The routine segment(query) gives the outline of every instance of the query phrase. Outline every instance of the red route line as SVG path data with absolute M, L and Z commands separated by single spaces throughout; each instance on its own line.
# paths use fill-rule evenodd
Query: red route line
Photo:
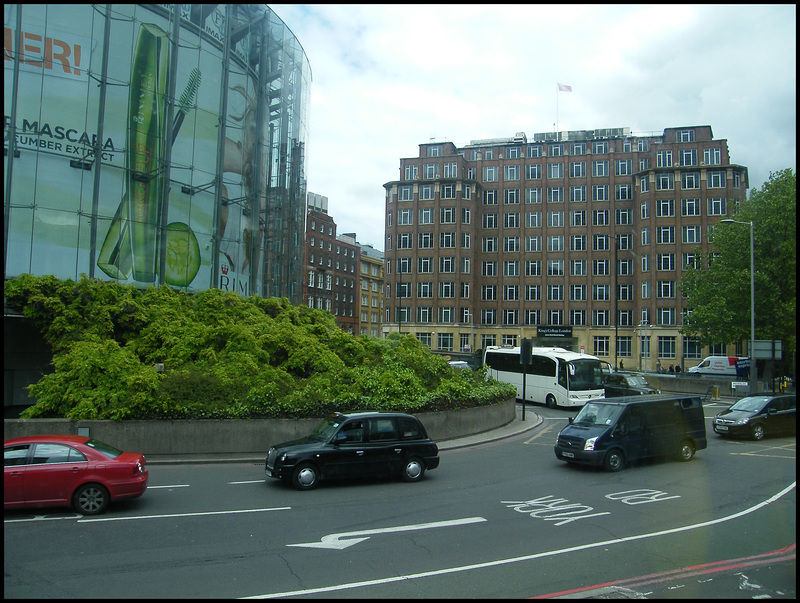
M 650 580 L 646 580 L 639 582 L 629 583 L 628 586 L 641 586 L 658 583 L 680 578 L 688 578 L 694 576 L 707 575 L 722 571 L 755 566 L 796 559 L 796 555 L 792 554 L 783 557 L 779 557 L 757 560 L 745 563 L 740 563 L 727 566 L 721 566 L 716 568 L 703 571 L 699 571 L 679 573 Z
M 689 577 L 695 575 L 711 574 L 716 572 L 774 562 L 785 561 L 796 559 L 796 543 L 770 552 L 752 556 L 713 562 L 631 578 L 602 583 L 590 586 L 556 592 L 528 598 L 535 599 L 550 598 L 598 589 L 611 586 L 628 585 L 635 586 L 651 584 L 677 578 Z

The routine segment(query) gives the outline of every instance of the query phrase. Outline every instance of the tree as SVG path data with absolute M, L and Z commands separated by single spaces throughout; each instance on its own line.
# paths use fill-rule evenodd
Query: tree
M 770 174 L 770 179 L 758 190 L 751 191 L 750 198 L 738 207 L 733 220 L 754 223 L 755 322 L 756 340 L 781 340 L 785 360 L 793 359 L 796 349 L 796 173 L 789 168 Z M 699 337 L 704 344 L 720 342 L 727 343 L 750 339 L 750 227 L 738 224 L 720 224 L 713 227 L 709 235 L 712 251 L 707 255 L 700 254 L 695 268 L 690 268 L 682 278 L 680 286 L 691 310 L 690 320 L 680 331 L 687 336 Z

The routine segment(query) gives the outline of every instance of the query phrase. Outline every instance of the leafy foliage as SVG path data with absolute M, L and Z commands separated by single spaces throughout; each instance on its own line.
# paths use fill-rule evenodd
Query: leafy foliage
M 151 369 L 146 369 L 129 349 L 120 347 L 116 341 L 108 339 L 102 341 L 91 336 L 85 340 L 78 341 L 66 351 L 58 354 L 54 357 L 55 372 L 44 377 L 30 388 L 31 394 L 38 399 L 38 404 L 25 411 L 27 417 L 64 417 L 72 419 L 116 419 L 133 418 L 141 408 L 147 406 L 157 388 L 156 372 Z
M 141 289 L 82 277 L 80 281 L 23 275 L 4 284 L 7 306 L 19 310 L 35 324 L 53 350 L 54 371 L 29 388 L 38 403 L 22 413 L 23 418 L 116 419 L 265 418 L 318 416 L 336 410 L 374 409 L 414 412 L 454 409 L 496 403 L 516 394 L 513 387 L 485 379 L 484 371 L 453 370 L 443 358 L 432 353 L 414 337 L 394 334 L 385 339 L 352 336 L 339 329 L 331 313 L 290 304 L 286 299 L 243 298 L 234 293 L 211 289 L 191 296 L 165 287 Z M 166 366 L 162 374 L 155 370 L 157 362 Z

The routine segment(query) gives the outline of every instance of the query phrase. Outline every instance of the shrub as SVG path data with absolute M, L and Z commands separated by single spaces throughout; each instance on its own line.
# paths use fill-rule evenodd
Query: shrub
M 24 275 L 5 283 L 6 304 L 31 319 L 52 347 L 54 371 L 29 388 L 38 403 L 24 412 L 23 417 L 60 417 L 74 419 L 143 419 L 293 417 L 319 416 L 334 410 L 374 409 L 414 412 L 450 409 L 496 403 L 514 395 L 512 387 L 486 381 L 484 372 L 455 370 L 412 336 L 393 334 L 384 339 L 350 335 L 338 328 L 331 313 L 290 304 L 286 299 L 244 297 L 214 289 L 191 295 L 163 287 L 136 288 L 82 277 L 79 282 Z M 154 364 L 163 363 L 167 370 L 157 373 Z
M 153 399 L 157 386 L 157 376 L 154 368 L 144 366 L 129 349 L 120 347 L 116 341 L 110 340 L 98 341 L 93 339 L 75 342 L 68 350 L 54 357 L 55 372 L 44 376 L 40 381 L 30 387 L 31 395 L 38 399 L 37 404 L 25 410 L 20 416 L 27 418 L 112 419 L 134 418 L 138 408 L 147 407 Z

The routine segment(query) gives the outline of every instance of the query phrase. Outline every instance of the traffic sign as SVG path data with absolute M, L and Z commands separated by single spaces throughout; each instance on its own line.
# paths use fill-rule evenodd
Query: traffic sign
M 782 354 L 782 342 L 779 340 L 756 340 L 753 342 L 754 346 L 752 357 L 758 359 L 780 359 Z

